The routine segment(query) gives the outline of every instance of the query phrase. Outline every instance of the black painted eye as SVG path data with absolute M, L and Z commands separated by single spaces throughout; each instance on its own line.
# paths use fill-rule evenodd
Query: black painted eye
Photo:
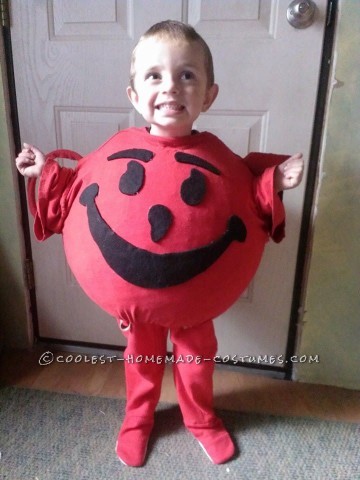
M 143 187 L 145 175 L 145 170 L 143 166 L 139 163 L 135 161 L 130 161 L 127 165 L 127 169 L 125 173 L 121 176 L 119 184 L 119 188 L 122 193 L 128 195 L 134 195 L 138 193 L 141 189 Z
M 190 177 L 183 182 L 181 186 L 181 197 L 186 204 L 192 206 L 198 205 L 202 200 L 205 194 L 206 190 L 206 179 L 205 175 L 196 169 L 192 169 L 191 172 Z

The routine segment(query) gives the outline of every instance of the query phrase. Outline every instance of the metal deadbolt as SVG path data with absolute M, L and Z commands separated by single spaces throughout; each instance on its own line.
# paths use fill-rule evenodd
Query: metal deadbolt
M 316 9 L 316 4 L 311 0 L 293 0 L 289 5 L 287 11 L 287 20 L 294 28 L 301 29 L 309 27 L 313 23 Z

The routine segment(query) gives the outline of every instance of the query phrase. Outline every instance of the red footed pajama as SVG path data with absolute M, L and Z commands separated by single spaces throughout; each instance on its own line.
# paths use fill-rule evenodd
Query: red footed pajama
M 213 384 L 214 358 L 218 349 L 212 320 L 195 327 L 171 330 L 171 338 L 174 348 L 174 376 L 178 399 L 185 425 L 198 441 L 211 461 L 216 464 L 224 463 L 234 455 L 235 447 L 221 420 L 216 417 L 213 408 Z M 141 466 L 145 460 L 148 441 L 153 426 L 155 409 L 160 397 L 162 380 L 166 362 L 145 361 L 145 357 L 154 358 L 166 357 L 166 344 L 168 329 L 155 325 L 148 324 L 136 325 L 132 324 L 130 329 L 124 333 L 128 340 L 128 345 L 124 353 L 127 395 L 125 419 L 119 433 L 116 448 L 117 455 L 123 463 L 129 466 Z M 143 362 L 136 362 L 135 358 L 142 358 Z

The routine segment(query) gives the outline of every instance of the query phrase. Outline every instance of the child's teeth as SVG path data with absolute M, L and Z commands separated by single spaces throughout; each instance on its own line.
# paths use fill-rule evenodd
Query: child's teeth
M 181 108 L 181 106 L 176 104 L 164 104 L 160 105 L 161 110 L 162 109 L 175 110 L 180 110 Z

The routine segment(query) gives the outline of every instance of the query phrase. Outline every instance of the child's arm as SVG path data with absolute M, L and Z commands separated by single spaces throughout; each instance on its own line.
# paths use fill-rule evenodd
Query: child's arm
M 297 153 L 281 164 L 277 166 L 275 170 L 274 185 L 277 192 L 297 187 L 300 183 L 302 179 L 304 167 L 303 155 L 301 153 Z
M 55 160 L 55 158 L 69 158 L 78 160 L 82 157 L 75 152 L 67 150 L 57 150 L 51 153 L 46 156 L 34 146 L 24 143 L 24 147 L 15 160 L 18 171 L 30 180 L 27 182 L 28 190 L 28 199 L 30 211 L 34 217 L 34 229 L 35 235 L 38 240 L 44 240 L 54 233 L 61 233 L 67 215 L 77 192 L 76 188 L 72 188 L 76 175 L 76 170 L 71 168 L 61 167 Z M 39 181 L 37 192 L 35 190 L 35 182 L 38 177 Z
M 18 155 L 15 161 L 18 170 L 23 176 L 36 178 L 39 177 L 45 164 L 45 155 L 39 150 L 35 147 L 26 143 L 23 144 L 24 148 Z
M 244 160 L 255 177 L 254 180 L 254 190 L 255 200 L 264 221 L 264 227 L 269 233 L 272 239 L 277 243 L 281 241 L 285 234 L 285 211 L 284 206 L 278 194 L 283 190 L 296 187 L 300 182 L 302 178 L 304 166 L 302 158 L 302 154 L 298 153 L 289 158 L 287 155 L 279 155 L 264 153 L 250 153 Z

